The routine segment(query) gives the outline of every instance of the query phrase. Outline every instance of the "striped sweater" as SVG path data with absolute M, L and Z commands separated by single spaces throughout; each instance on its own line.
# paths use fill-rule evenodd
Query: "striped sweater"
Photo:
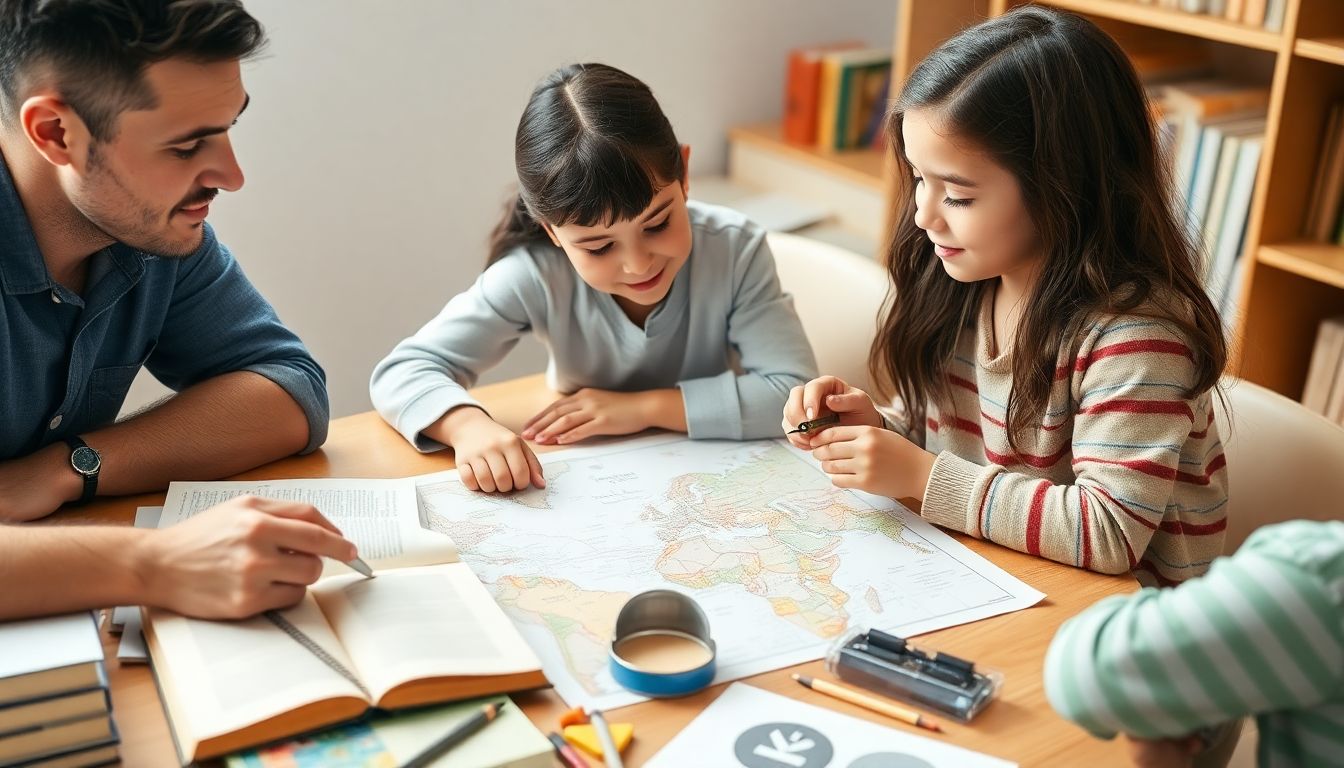
M 922 445 L 937 456 L 923 499 L 922 515 L 933 523 L 1056 561 L 1106 573 L 1132 572 L 1144 585 L 1170 585 L 1202 573 L 1221 551 L 1224 536 L 1226 495 L 1224 457 L 1214 421 L 1211 392 L 1185 398 L 1195 373 L 1190 350 L 1168 323 L 1140 317 L 1101 317 L 1086 331 L 1075 355 L 1062 350 L 1043 423 L 1018 439 L 1018 452 L 1009 447 L 1004 417 L 1012 383 L 1011 354 L 992 355 L 992 306 L 987 296 L 975 328 L 961 335 L 949 373 L 953 399 L 948 413 L 928 405 Z
M 1207 575 L 1169 590 L 1146 589 L 1132 595 L 1107 598 L 1063 625 L 1045 657 L 1045 689 L 1058 713 L 1105 739 L 1119 732 L 1150 739 L 1184 735 L 1221 722 L 1253 714 L 1259 730 L 1258 764 L 1262 766 L 1336 766 L 1344 764 L 1344 522 L 1293 521 L 1260 529 L 1231 557 L 1217 560 Z

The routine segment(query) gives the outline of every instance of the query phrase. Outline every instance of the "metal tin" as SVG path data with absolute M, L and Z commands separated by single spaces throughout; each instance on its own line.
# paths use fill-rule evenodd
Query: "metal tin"
M 716 646 L 711 636 L 708 618 L 692 598 L 671 590 L 651 590 L 633 596 L 620 611 L 609 651 L 609 669 L 616 682 L 630 691 L 652 697 L 673 697 L 691 694 L 704 688 L 712 682 L 716 671 Z M 708 661 L 683 669 L 660 671 L 642 669 L 620 655 L 622 645 L 636 639 L 653 636 L 675 638 L 698 645 L 708 653 Z

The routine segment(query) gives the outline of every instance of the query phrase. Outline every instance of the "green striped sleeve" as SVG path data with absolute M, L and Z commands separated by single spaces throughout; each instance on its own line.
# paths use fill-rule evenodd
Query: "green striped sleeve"
M 1344 636 L 1336 587 L 1323 574 L 1254 547 L 1216 562 L 1208 575 L 1168 590 L 1146 589 L 1134 595 L 1104 600 L 1063 625 L 1046 656 L 1046 692 L 1056 711 L 1098 736 L 1108 738 L 1120 732 L 1146 738 L 1178 736 L 1241 716 L 1264 712 L 1311 709 L 1333 697 L 1344 679 Z

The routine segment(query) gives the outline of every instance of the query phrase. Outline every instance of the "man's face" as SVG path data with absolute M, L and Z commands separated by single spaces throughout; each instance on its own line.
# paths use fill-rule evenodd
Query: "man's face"
M 114 138 L 93 144 L 84 173 L 66 181 L 66 190 L 72 203 L 94 226 L 112 238 L 143 251 L 164 256 L 187 256 L 199 247 L 210 202 L 220 190 L 235 191 L 245 182 L 227 133 L 249 100 L 242 83 L 239 61 L 228 61 L 204 64 L 180 60 L 168 60 L 151 65 L 145 72 L 146 81 L 157 97 L 158 107 L 148 110 L 128 110 L 119 115 Z

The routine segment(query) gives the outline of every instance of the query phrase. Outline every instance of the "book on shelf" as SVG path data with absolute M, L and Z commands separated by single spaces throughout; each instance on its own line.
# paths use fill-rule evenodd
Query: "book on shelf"
M 1344 409 L 1344 315 L 1323 320 L 1318 327 L 1302 396 L 1302 405 L 1335 421 L 1344 424 L 1344 419 L 1334 413 L 1337 406 Z
M 870 125 L 871 112 L 876 109 L 885 110 L 886 94 L 884 88 L 888 81 L 891 64 L 891 53 L 889 49 L 867 48 L 829 52 L 821 56 L 821 73 L 817 120 L 817 148 L 827 150 L 839 150 L 859 148 L 865 128 Z
M 1243 136 L 1233 136 L 1224 142 L 1233 158 L 1227 184 L 1227 190 L 1221 222 L 1209 221 L 1218 226 L 1215 235 L 1209 242 L 1211 250 L 1207 283 L 1216 306 L 1225 307 L 1229 290 L 1237 263 L 1243 251 L 1254 189 L 1264 142 L 1263 133 Z
M 489 698 L 389 715 L 382 714 L 299 738 L 229 756 L 225 768 L 292 768 L 296 766 L 321 766 L 325 768 L 381 768 L 394 765 L 403 765 L 495 698 Z M 552 768 L 554 757 L 553 746 L 517 706 L 507 703 L 496 718 L 446 755 L 442 764 L 454 768 Z
M 1313 183 L 1311 196 L 1308 202 L 1305 232 L 1307 237 L 1320 242 L 1334 242 L 1342 203 L 1344 203 L 1344 103 L 1335 103 L 1329 111 L 1321 144 L 1320 163 Z
M 227 499 L 246 494 L 311 503 L 357 544 L 363 559 L 376 570 L 376 578 L 364 579 L 339 563 L 327 562 L 324 573 L 296 606 L 276 613 L 290 626 L 286 631 L 267 615 L 241 621 L 204 621 L 154 609 L 144 610 L 144 632 L 152 666 L 182 763 L 205 759 L 358 718 L 372 709 L 394 710 L 547 686 L 539 660 L 472 571 L 460 561 L 451 538 L 422 527 L 413 480 L 321 480 L 171 484 L 159 526 L 165 528 Z M 326 658 L 321 658 L 303 643 L 313 643 Z
M 805 145 L 815 145 L 817 141 L 818 113 L 821 81 L 822 58 L 826 53 L 841 50 L 862 48 L 864 43 L 857 41 L 845 41 L 791 50 L 788 56 L 785 89 L 785 103 L 782 133 L 785 141 Z

